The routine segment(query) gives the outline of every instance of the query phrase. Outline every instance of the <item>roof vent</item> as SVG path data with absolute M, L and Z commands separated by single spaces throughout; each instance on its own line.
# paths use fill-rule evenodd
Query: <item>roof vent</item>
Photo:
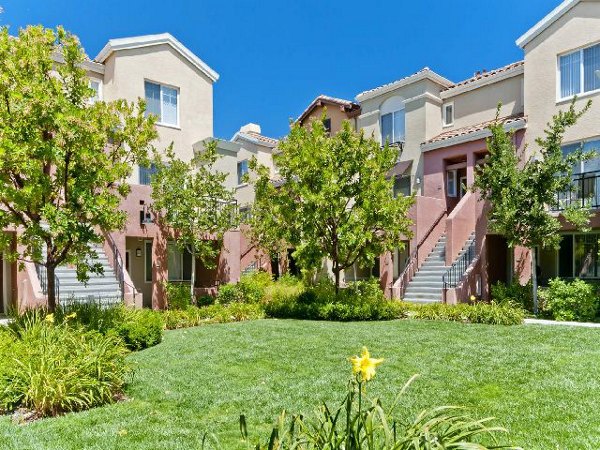
M 252 123 L 248 123 L 240 128 L 240 132 L 242 133 L 253 132 L 259 134 L 261 133 L 261 129 L 260 125 Z

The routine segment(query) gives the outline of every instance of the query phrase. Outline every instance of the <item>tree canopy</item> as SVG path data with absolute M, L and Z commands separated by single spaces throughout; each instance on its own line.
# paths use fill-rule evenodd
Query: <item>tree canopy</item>
M 387 145 L 382 146 L 372 138 L 366 138 L 363 131 L 355 132 L 349 122 L 345 122 L 339 132 L 330 137 L 321 120 L 316 120 L 307 128 L 293 123 L 289 134 L 278 146 L 279 153 L 274 156 L 279 179 L 274 185 L 269 170 L 254 163 L 256 197 L 252 212 L 250 229 L 254 239 L 272 253 L 286 247 L 294 248 L 294 255 L 303 269 L 318 269 L 326 258 L 331 260 L 337 289 L 340 284 L 340 272 L 356 263 L 363 267 L 372 267 L 375 258 L 395 248 L 402 247 L 403 240 L 411 236 L 411 221 L 407 214 L 414 201 L 414 197 L 394 196 L 392 179 L 387 175 L 398 160 L 398 149 Z
M 86 56 L 77 38 L 60 27 L 54 30 L 36 26 L 20 30 L 17 37 L 11 37 L 5 27 L 0 32 L 0 227 L 17 229 L 17 252 L 9 252 L 9 235 L 3 235 L 2 244 L 8 257 L 44 264 L 48 273 L 48 301 L 50 310 L 55 308 L 54 273 L 58 265 L 68 263 L 76 265 L 79 279 L 86 279 L 88 271 L 101 272 L 101 267 L 90 265 L 91 257 L 96 256 L 89 244 L 102 242 L 101 229 L 108 232 L 120 229 L 125 225 L 126 213 L 119 209 L 120 201 L 129 191 L 127 180 L 135 164 L 147 159 L 151 142 L 156 136 L 153 118 L 144 116 L 145 105 L 142 99 L 136 104 L 121 100 L 109 102 L 91 100 L 94 94 L 83 66 Z M 42 247 L 46 249 L 42 259 Z

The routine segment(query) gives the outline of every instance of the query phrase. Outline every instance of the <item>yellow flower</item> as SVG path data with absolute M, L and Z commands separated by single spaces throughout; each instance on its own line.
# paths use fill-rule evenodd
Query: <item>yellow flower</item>
M 44 320 L 49 323 L 54 323 L 54 315 L 51 313 L 46 316 Z
M 352 365 L 352 369 L 354 374 L 360 374 L 362 381 L 370 381 L 375 375 L 375 368 L 385 360 L 381 359 L 377 359 L 371 358 L 368 349 L 364 346 L 360 357 L 356 356 L 350 358 Z
M 73 319 L 77 317 L 77 314 L 74 312 L 66 316 L 66 319 Z
M 476 299 L 477 298 L 473 295 L 471 295 L 470 298 L 471 301 L 475 301 Z

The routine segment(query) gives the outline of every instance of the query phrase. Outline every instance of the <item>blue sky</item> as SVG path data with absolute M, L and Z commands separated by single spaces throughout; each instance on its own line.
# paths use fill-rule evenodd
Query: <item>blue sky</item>
M 515 43 L 516 39 L 557 5 L 560 0 L 387 0 L 383 1 L 283 0 L 191 0 L 187 1 L 129 0 L 36 0 L 0 0 L 4 12 L 0 17 L 0 23 L 11 26 L 12 32 L 28 24 L 61 25 L 79 36 L 89 55 L 94 57 L 110 38 L 169 32 L 222 75 L 215 85 L 214 123 L 216 137 L 228 138 L 246 122 L 260 123 L 264 134 L 279 138 L 287 132 L 290 118 L 296 118 L 317 94 L 325 94 L 350 99 L 360 92 L 408 75 L 426 66 L 455 82 L 467 78 L 478 70 L 496 68 L 522 58 L 522 53 Z

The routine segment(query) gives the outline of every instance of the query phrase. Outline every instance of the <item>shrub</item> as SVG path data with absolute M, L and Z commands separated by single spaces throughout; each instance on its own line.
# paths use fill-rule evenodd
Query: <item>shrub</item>
M 265 315 L 263 307 L 259 304 L 233 303 L 226 305 L 216 304 L 200 308 L 191 306 L 183 310 L 169 310 L 163 312 L 164 321 L 167 329 L 174 329 L 192 327 L 207 323 L 225 323 L 230 322 L 261 319 Z
M 533 313 L 533 297 L 532 284 L 530 282 L 525 285 L 515 282 L 508 284 L 498 282 L 490 287 L 490 291 L 491 297 L 494 302 L 501 304 L 511 303 L 513 304 L 520 305 L 524 309 Z
M 591 321 L 595 319 L 598 313 L 599 304 L 599 300 L 595 286 L 577 278 L 570 282 L 555 278 L 557 279 L 550 280 L 548 288 L 539 290 L 543 305 L 542 311 L 544 315 L 559 321 Z
M 418 319 L 450 321 L 496 325 L 513 325 L 522 324 L 524 319 L 524 310 L 520 307 L 509 304 L 486 303 L 480 302 L 472 305 L 466 304 L 451 305 L 439 303 L 435 303 L 422 305 L 411 305 L 412 317 Z
M 215 303 L 215 299 L 213 296 L 209 295 L 203 295 L 199 297 L 198 297 L 196 301 L 197 306 L 202 307 L 211 305 Z
M 114 329 L 122 339 L 128 348 L 132 350 L 141 350 L 156 345 L 162 341 L 164 325 L 163 319 L 160 312 L 147 309 L 134 309 L 122 308 L 123 315 L 122 320 Z
M 127 374 L 131 372 L 125 362 L 126 349 L 119 338 L 112 334 L 105 335 L 66 323 L 56 325 L 46 318 L 31 315 L 29 321 L 24 321 L 18 333 L 13 330 L 1 333 L 0 356 L 2 363 L 0 370 L 0 408 L 9 411 L 19 407 L 31 409 L 39 416 L 46 416 L 85 409 L 113 402 L 121 396 Z
M 192 297 L 189 285 L 184 284 L 180 283 L 175 283 L 165 282 L 164 287 L 166 295 L 167 305 L 168 309 L 183 309 L 192 304 Z
M 236 284 L 226 284 L 220 286 L 216 299 L 216 303 L 223 305 L 227 305 L 231 303 L 238 302 L 243 302 L 244 298 L 243 293 L 240 287 Z
M 247 275 L 243 275 L 238 284 L 228 284 L 220 286 L 216 302 L 224 305 L 236 302 L 257 303 L 262 301 L 265 295 L 267 289 L 273 282 L 271 275 L 265 272 L 257 272 Z

